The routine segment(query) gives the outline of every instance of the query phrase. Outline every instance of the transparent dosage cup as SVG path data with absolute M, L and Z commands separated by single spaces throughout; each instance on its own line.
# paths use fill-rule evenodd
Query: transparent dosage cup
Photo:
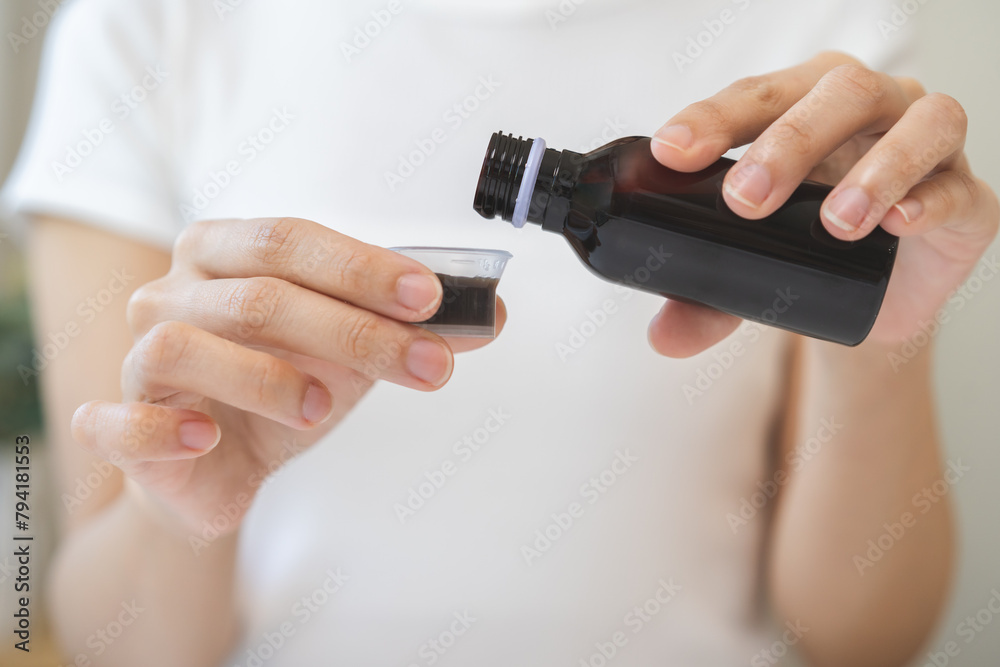
M 505 268 L 512 255 L 504 250 L 435 247 L 390 247 L 389 249 L 422 263 L 437 275 L 443 287 L 442 303 L 437 312 L 429 319 L 416 325 L 441 336 L 487 338 L 493 339 L 496 335 L 496 298 L 497 286 Z

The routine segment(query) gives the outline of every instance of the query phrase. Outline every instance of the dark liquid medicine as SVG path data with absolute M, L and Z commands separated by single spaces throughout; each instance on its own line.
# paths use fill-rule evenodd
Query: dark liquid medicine
M 807 180 L 778 211 L 763 220 L 745 220 L 728 209 L 722 194 L 723 179 L 735 162 L 724 157 L 699 173 L 679 173 L 656 162 L 647 137 L 622 138 L 586 154 L 548 149 L 536 142 L 495 132 L 490 142 L 475 195 L 474 210 L 490 220 L 498 215 L 517 226 L 530 222 L 564 236 L 586 265 L 604 279 L 674 299 L 699 303 L 742 318 L 813 337 L 852 346 L 864 341 L 878 315 L 897 252 L 898 238 L 878 228 L 861 241 L 843 242 L 827 233 L 819 218 L 820 207 L 833 188 Z
M 434 315 L 422 324 L 438 325 L 438 330 L 444 334 L 450 326 L 455 328 L 455 335 L 463 335 L 462 331 L 470 326 L 491 328 L 495 326 L 497 279 L 481 277 L 461 277 L 437 273 L 443 288 L 442 303 Z

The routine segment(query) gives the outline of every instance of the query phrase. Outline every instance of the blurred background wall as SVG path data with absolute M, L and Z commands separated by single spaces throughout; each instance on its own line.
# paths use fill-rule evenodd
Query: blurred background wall
M 993 614 L 986 606 L 994 596 L 1000 601 L 1000 384 L 1000 276 L 996 275 L 966 307 L 955 313 L 940 335 L 936 367 L 936 386 L 948 456 L 961 459 L 972 470 L 954 488 L 959 515 L 962 543 L 956 594 L 937 634 L 926 649 L 935 656 L 925 655 L 915 665 L 949 665 L 985 667 L 1000 665 L 1000 614 Z M 1000 124 L 996 121 L 1000 105 L 1000 46 L 995 35 L 1000 19 L 1000 4 L 993 0 L 928 0 L 917 16 L 922 37 L 924 77 L 928 89 L 949 93 L 963 103 L 971 120 L 967 149 L 975 172 L 1000 193 Z M 954 658 L 942 654 L 949 642 L 955 642 L 961 652 Z M 1000 256 L 1000 244 L 994 243 L 986 257 Z
M 950 459 L 959 459 L 972 470 L 953 490 L 960 515 L 963 544 L 956 593 L 935 637 L 931 638 L 927 648 L 937 662 L 925 653 L 914 665 L 957 665 L 963 667 L 996 667 L 1000 662 L 1000 617 L 986 607 L 995 593 L 1000 601 L 1000 368 L 1000 278 L 986 282 L 972 300 L 956 313 L 940 334 L 936 368 L 942 427 Z M 1000 193 L 1000 124 L 996 120 L 1000 107 L 1000 47 L 996 40 L 996 26 L 1000 24 L 1000 3 L 992 0 L 920 0 L 921 8 L 916 16 L 922 35 L 924 82 L 929 90 L 949 93 L 964 104 L 970 116 L 970 134 L 967 149 L 976 172 Z M 36 430 L 38 417 L 34 386 L 25 387 L 14 369 L 30 355 L 21 263 L 11 239 L 0 239 L 0 441 L 0 451 L 6 460 L 11 433 Z M 21 31 L 24 19 L 41 11 L 37 0 L 1 0 L 0 5 L 0 34 L 5 35 L 0 51 L 0 182 L 5 177 L 17 151 L 30 108 L 42 35 L 35 36 L 15 54 L 6 34 Z M 955 642 L 960 652 L 954 658 L 944 655 L 947 642 Z M 1000 255 L 998 244 L 986 256 Z
M 13 160 L 20 141 L 21 133 L 28 116 L 42 39 L 40 35 L 31 40 L 16 53 L 6 37 L 8 31 L 20 32 L 22 19 L 39 10 L 34 0 L 4 0 L 0 5 L 0 28 L 4 37 L 3 56 L 0 60 L 0 88 L 3 92 L 3 105 L 0 110 L 0 177 L 5 176 Z

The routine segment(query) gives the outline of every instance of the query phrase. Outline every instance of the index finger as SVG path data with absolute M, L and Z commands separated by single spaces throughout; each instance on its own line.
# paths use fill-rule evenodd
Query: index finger
M 442 286 L 434 273 L 418 262 L 389 250 L 361 242 L 312 221 L 294 218 L 263 218 L 247 220 L 219 220 L 194 223 L 186 228 L 175 245 L 174 254 L 177 261 L 196 270 L 209 279 L 274 277 L 401 321 L 416 322 L 426 320 L 439 307 L 443 293 Z
M 764 75 L 751 77 L 737 81 L 710 98 L 691 104 L 668 121 L 654 136 L 651 145 L 654 157 L 667 167 L 684 172 L 698 171 L 709 166 L 730 149 L 751 143 L 784 114 L 811 91 L 827 72 L 842 64 L 859 64 L 856 59 L 840 52 L 825 52 L 802 64 Z

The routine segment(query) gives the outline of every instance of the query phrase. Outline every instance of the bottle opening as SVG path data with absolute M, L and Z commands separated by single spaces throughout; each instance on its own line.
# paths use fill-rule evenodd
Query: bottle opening
M 511 134 L 505 135 L 501 132 L 496 132 L 492 136 L 483 165 L 475 195 L 474 208 L 480 215 L 488 219 L 494 218 L 498 215 L 505 221 L 514 222 L 514 216 L 521 184 L 524 179 L 529 156 L 532 152 L 533 140 L 520 137 L 516 138 Z M 523 218 L 518 226 L 525 224 Z M 534 167 L 536 178 L 538 167 Z

